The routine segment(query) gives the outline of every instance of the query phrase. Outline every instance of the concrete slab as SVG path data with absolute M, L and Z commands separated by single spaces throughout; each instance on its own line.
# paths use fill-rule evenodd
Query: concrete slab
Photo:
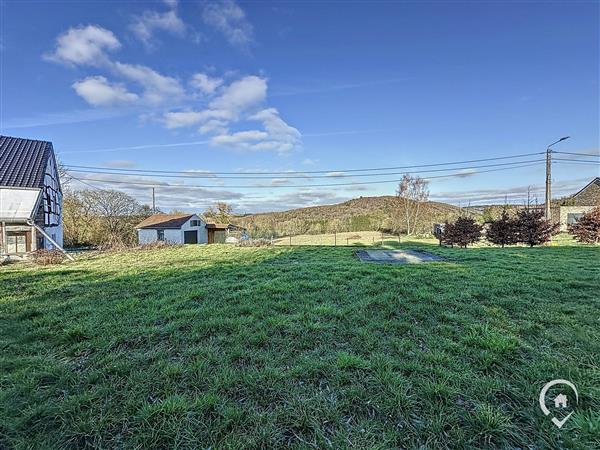
M 409 250 L 372 250 L 361 250 L 356 253 L 359 259 L 364 262 L 369 262 L 393 264 L 419 264 L 423 263 L 443 261 L 444 259 L 437 255 L 423 251 Z

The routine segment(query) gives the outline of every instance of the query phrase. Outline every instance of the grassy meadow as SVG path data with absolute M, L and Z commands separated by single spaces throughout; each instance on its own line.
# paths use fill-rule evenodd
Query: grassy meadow
M 81 448 L 360 448 L 600 448 L 600 247 L 557 245 L 538 248 L 439 248 L 431 242 L 399 243 L 402 248 L 428 249 L 445 257 L 446 262 L 406 266 L 359 263 L 352 247 L 281 246 L 270 248 L 240 248 L 222 245 L 178 247 L 97 255 L 56 266 L 40 267 L 13 265 L 0 268 L 0 448 L 30 449 Z M 543 384 L 558 377 L 570 380 L 579 388 L 579 403 L 573 416 L 560 431 L 538 409 L 538 395 Z

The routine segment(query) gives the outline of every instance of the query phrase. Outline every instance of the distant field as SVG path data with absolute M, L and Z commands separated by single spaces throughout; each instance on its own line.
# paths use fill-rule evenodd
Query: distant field
M 381 245 L 382 239 L 384 244 L 398 244 L 398 236 L 383 234 L 377 231 L 364 231 L 362 232 L 344 232 L 335 234 L 317 234 L 292 236 L 291 245 L 301 245 L 348 246 L 346 245 L 362 246 Z M 274 245 L 290 246 L 290 236 L 274 240 Z M 400 241 L 403 241 L 401 236 Z
M 273 240 L 273 244 L 279 246 L 301 245 L 322 246 L 375 246 L 394 247 L 404 243 L 438 244 L 438 240 L 433 237 L 417 237 L 402 235 L 400 237 L 377 231 L 362 231 L 360 232 L 344 232 L 335 234 L 311 234 L 292 236 L 291 241 L 289 236 L 284 237 Z M 579 245 L 568 233 L 561 233 L 553 238 L 552 246 Z M 483 241 L 476 246 L 489 246 L 491 245 Z
M 600 247 L 577 246 L 447 249 L 427 242 L 401 244 L 402 248 L 426 249 L 446 257 L 446 262 L 408 267 L 358 263 L 352 247 L 309 247 L 241 248 L 223 245 L 187 246 L 85 257 L 73 263 L 49 267 L 8 266 L 0 268 L 0 449 L 117 448 L 153 449 L 246 448 L 528 448 L 600 448 Z M 559 431 L 540 411 L 536 401 L 542 385 L 555 378 L 569 378 L 579 389 L 579 403 L 571 420 Z

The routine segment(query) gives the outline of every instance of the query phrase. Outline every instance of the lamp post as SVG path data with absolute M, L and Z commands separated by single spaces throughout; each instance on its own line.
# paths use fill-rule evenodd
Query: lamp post
M 546 173 L 545 196 L 545 220 L 551 220 L 551 163 L 551 158 L 552 152 L 551 147 L 558 143 L 563 141 L 569 138 L 571 136 L 563 137 L 549 145 L 548 145 L 546 153 Z

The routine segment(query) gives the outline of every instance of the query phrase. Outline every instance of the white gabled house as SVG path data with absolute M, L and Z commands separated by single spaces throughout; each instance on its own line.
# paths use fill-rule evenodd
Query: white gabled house
M 4 136 L 0 136 L 0 254 L 21 256 L 39 249 L 52 249 L 56 247 L 61 249 L 63 240 L 62 205 L 62 193 L 53 146 L 51 142 Z
M 147 244 L 161 241 L 178 244 L 193 244 L 208 243 L 208 230 L 204 221 L 197 214 L 156 214 L 144 220 L 136 226 L 139 244 Z

